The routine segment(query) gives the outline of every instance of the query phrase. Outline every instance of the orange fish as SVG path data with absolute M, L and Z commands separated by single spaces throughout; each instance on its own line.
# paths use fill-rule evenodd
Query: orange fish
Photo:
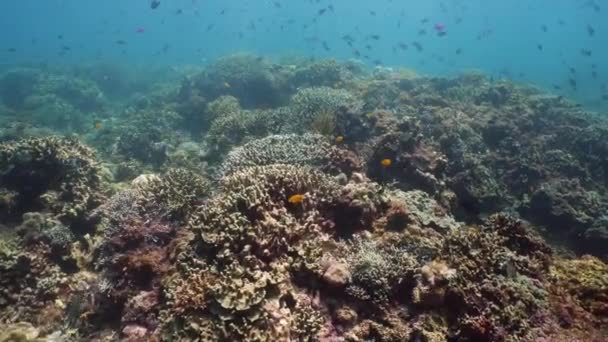
M 337 144 L 338 142 L 338 144 L 343 142 L 344 141 L 344 137 L 342 135 L 337 135 L 339 136 L 336 136 L 335 141 Z
M 392 162 L 392 160 L 388 158 L 384 158 L 386 159 L 382 159 L 381 162 L 380 162 L 383 167 L 387 167 L 391 166 Z
M 293 204 L 299 204 L 303 202 L 304 196 L 305 195 L 299 194 L 295 194 L 288 198 L 288 203 Z

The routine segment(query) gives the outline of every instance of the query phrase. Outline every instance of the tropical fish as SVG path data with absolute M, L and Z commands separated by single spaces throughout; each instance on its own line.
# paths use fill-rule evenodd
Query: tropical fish
M 294 194 L 288 198 L 288 203 L 293 204 L 300 204 L 303 202 L 304 196 L 305 195 L 299 194 Z
M 386 159 L 382 159 L 380 163 L 382 167 L 388 167 L 392 165 L 392 160 L 388 158 L 384 158 Z

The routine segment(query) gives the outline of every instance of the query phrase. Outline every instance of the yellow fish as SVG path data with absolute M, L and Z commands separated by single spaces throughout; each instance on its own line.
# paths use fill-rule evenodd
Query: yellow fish
M 381 164 L 383 167 L 387 167 L 391 166 L 392 162 L 392 160 L 388 158 L 386 158 L 381 160 Z
M 343 142 L 344 141 L 344 137 L 342 135 L 337 135 L 339 136 L 336 136 L 335 141 L 337 144 L 338 142 L 338 144 Z
M 304 196 L 305 195 L 299 194 L 295 194 L 291 196 L 290 196 L 288 200 L 288 203 L 293 204 L 299 204 L 303 202 Z

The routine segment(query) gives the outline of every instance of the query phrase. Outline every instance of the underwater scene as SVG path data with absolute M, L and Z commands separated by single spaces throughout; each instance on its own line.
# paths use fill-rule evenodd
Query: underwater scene
M 137 341 L 407 342 L 506 341 L 608 342 L 608 3 L 600 0 L 417 0 L 4 0 L 0 6 L 0 342 Z

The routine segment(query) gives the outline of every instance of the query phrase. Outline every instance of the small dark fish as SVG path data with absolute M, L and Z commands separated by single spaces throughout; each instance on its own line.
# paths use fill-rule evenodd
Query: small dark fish
M 354 51 L 353 49 L 353 54 L 357 57 L 361 57 L 361 54 L 359 50 L 355 49 Z
M 371 51 L 372 50 L 372 46 L 368 44 L 366 45 L 365 46 L 366 49 Z
M 341 38 L 342 40 L 349 41 L 354 41 L 354 39 L 351 35 L 347 34 L 345 36 L 344 34 Z
M 379 40 L 380 38 L 380 36 L 378 35 L 370 35 L 369 37 L 373 39 L 374 40 Z
M 593 79 L 597 79 L 598 74 L 597 73 L 594 69 L 591 73 L 591 75 Z
M 334 12 L 334 8 L 333 5 L 329 4 L 327 8 L 332 12 Z
M 423 51 L 423 46 L 418 42 L 413 42 L 412 44 L 419 52 Z
M 71 51 L 71 47 L 64 45 L 63 47 L 62 45 L 62 50 L 65 51 Z
M 323 40 L 322 45 L 325 51 L 331 51 L 331 50 L 326 41 L 324 41 Z
M 214 28 L 214 24 L 209 24 L 206 28 L 206 30 L 207 32 L 212 30 Z
M 151 9 L 155 9 L 159 7 L 160 3 L 160 0 L 152 0 L 150 3 L 150 7 Z
M 589 57 L 592 56 L 592 51 L 588 49 L 581 49 L 580 51 L 581 55 Z
M 543 45 L 542 44 L 538 44 L 537 47 L 537 48 L 539 51 L 543 51 Z
M 127 43 L 126 41 L 122 40 L 117 40 L 115 43 L 118 45 L 126 45 Z
M 577 83 L 575 79 L 571 78 L 568 79 L 568 83 L 575 91 L 577 88 Z
M 403 50 L 408 50 L 408 45 L 405 43 L 402 42 L 398 44 L 399 48 Z
M 13 53 L 17 51 L 15 48 L 11 48 L 7 49 L 7 51 Z
M 563 19 L 559 19 L 558 21 L 558 25 L 563 26 L 567 25 L 566 24 L 564 20 Z
M 605 101 L 608 101 L 608 94 L 605 94 L 601 96 L 601 99 Z
M 425 24 L 429 22 L 429 19 L 427 18 L 423 18 L 421 21 L 422 24 Z
M 426 35 L 426 30 L 424 29 L 422 29 L 418 31 L 418 35 Z
M 375 16 L 378 14 L 374 11 L 372 10 L 369 11 L 370 15 Z
M 183 11 L 182 9 L 178 9 L 173 13 L 176 15 L 180 15 L 184 12 Z
M 381 65 L 383 64 L 381 60 L 374 60 L 373 63 L 377 66 Z
M 326 8 L 321 8 L 323 9 L 318 10 L 317 14 L 319 15 L 317 16 L 322 16 L 327 10 Z
M 459 55 L 462 53 L 462 49 L 461 48 L 457 48 L 455 52 L 458 56 Z
M 437 34 L 438 37 L 442 37 L 447 35 L 447 32 L 445 31 L 438 31 Z
M 595 29 L 590 25 L 587 25 L 587 32 L 589 36 L 593 37 L 595 33 Z
M 220 12 L 220 15 L 224 15 L 226 13 L 226 9 L 222 9 Z
M 63 40 L 62 39 L 64 38 L 63 34 L 59 34 L 58 36 L 57 34 L 57 39 Z
M 548 31 L 548 27 L 547 26 L 543 24 L 542 26 L 541 24 L 541 30 L 546 33 Z
M 570 73 L 575 74 L 576 74 L 576 69 L 573 67 L 569 67 L 569 69 Z
M 281 3 L 280 3 L 277 1 L 273 1 L 274 7 L 276 8 L 280 8 L 282 7 Z
M 561 86 L 557 85 L 554 84 L 553 87 L 553 89 L 557 90 L 561 90 L 562 89 Z

